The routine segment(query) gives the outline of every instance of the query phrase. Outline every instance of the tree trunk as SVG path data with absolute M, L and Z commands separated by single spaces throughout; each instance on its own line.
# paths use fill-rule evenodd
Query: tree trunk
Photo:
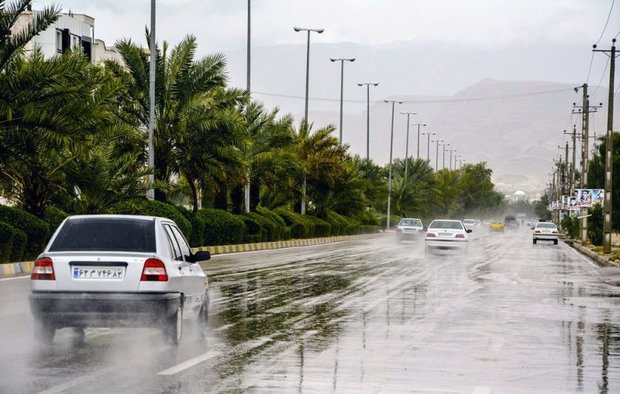
M 228 208 L 228 203 L 227 199 L 228 195 L 228 188 L 224 185 L 222 185 L 219 191 L 216 192 L 214 202 L 214 208 L 218 209 L 227 210 Z
M 243 212 L 244 198 L 244 186 L 241 184 L 233 186 L 231 193 L 232 213 L 236 214 L 240 214 Z
M 250 184 L 250 211 L 254 212 L 256 209 L 260 202 L 260 186 L 257 180 Z

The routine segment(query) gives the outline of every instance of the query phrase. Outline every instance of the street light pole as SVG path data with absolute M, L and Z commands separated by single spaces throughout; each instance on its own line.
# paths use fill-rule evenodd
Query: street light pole
M 406 140 L 406 144 L 405 165 L 405 182 L 407 181 L 408 177 L 408 155 L 409 137 L 410 117 L 410 115 L 414 115 L 418 113 L 412 112 L 401 112 L 401 114 L 405 114 L 407 115 L 407 119 Z
M 367 144 L 366 155 L 368 161 L 369 159 L 369 140 L 370 130 L 369 109 L 369 89 L 371 85 L 376 87 L 380 84 L 377 82 L 365 82 L 363 83 L 357 83 L 358 86 L 366 86 L 367 94 Z
M 436 140 L 432 142 L 436 142 L 436 157 L 435 168 L 435 172 L 439 171 L 438 170 L 438 151 L 439 143 L 444 141 L 443 139 L 441 140 Z
M 431 135 L 435 135 L 437 133 L 431 132 L 425 132 L 427 133 L 422 133 L 423 135 L 427 135 L 427 161 L 430 165 L 430 139 Z
M 294 27 L 294 31 L 297 32 L 303 31 L 307 32 L 307 48 L 306 71 L 306 78 L 305 95 L 305 99 L 304 120 L 307 125 L 308 123 L 308 111 L 309 89 L 309 68 L 310 46 L 310 33 L 313 32 L 320 34 L 324 32 L 324 28 L 316 29 L 306 28 Z
M 389 100 L 385 99 L 384 102 L 387 103 L 391 103 L 392 107 L 391 114 L 391 124 L 390 147 L 389 165 L 388 184 L 388 195 L 387 214 L 387 218 L 386 231 L 388 231 L 390 227 L 391 203 L 391 197 L 392 175 L 392 168 L 393 146 L 394 122 L 395 103 L 403 104 L 403 101 L 397 100 Z
M 417 125 L 417 150 L 416 159 L 419 159 L 420 155 L 420 127 L 423 126 L 427 126 L 427 124 L 423 123 L 416 123 L 411 125 Z
M 339 137 L 340 145 L 342 145 L 343 133 L 343 91 L 344 85 L 343 81 L 344 71 L 344 62 L 346 61 L 351 62 L 355 61 L 355 58 L 330 58 L 331 62 L 341 61 L 341 74 L 340 107 L 340 120 Z
M 309 67 L 310 45 L 310 33 L 313 32 L 320 34 L 324 32 L 324 29 L 314 29 L 306 28 L 294 27 L 294 32 L 307 31 L 307 50 L 306 73 L 305 100 L 305 106 L 303 123 L 307 129 L 309 127 L 308 116 L 309 85 Z M 305 215 L 306 207 L 306 200 L 307 180 L 304 174 L 302 189 L 301 209 L 300 210 L 302 215 Z
M 451 172 L 452 170 L 452 158 L 454 152 L 454 154 L 456 153 L 456 149 L 450 149 L 450 159 L 449 168 Z
M 147 194 L 148 199 L 153 200 L 155 196 L 153 187 L 154 181 L 155 163 L 154 140 L 155 116 L 155 89 L 156 67 L 156 41 L 155 37 L 156 31 L 156 0 L 151 0 L 151 16 L 150 43 L 149 81 L 149 114 L 148 137 L 148 166 L 151 170 L 153 172 L 147 176 L 150 184 Z
M 442 164 L 442 169 L 445 169 L 445 158 L 446 146 L 450 146 L 449 142 L 448 144 L 444 143 L 443 145 L 443 149 Z

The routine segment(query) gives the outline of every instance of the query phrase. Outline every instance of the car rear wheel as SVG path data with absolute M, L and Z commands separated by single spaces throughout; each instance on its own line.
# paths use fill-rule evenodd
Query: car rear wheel
M 554 240 L 554 245 L 557 245 L 558 244 L 558 240 L 556 240 L 558 239 Z
M 533 239 L 533 244 L 536 244 L 537 242 L 537 240 L 535 239 Z
M 200 311 L 199 316 L 201 323 L 206 324 L 208 320 L 209 296 L 207 292 L 205 292 L 205 295 L 201 307 Z
M 174 315 L 167 319 L 164 324 L 163 330 L 164 336 L 167 342 L 173 345 L 179 345 L 182 336 L 183 322 L 183 312 L 182 305 L 179 305 Z
M 50 324 L 44 321 L 39 320 L 35 319 L 34 329 L 34 333 L 36 340 L 43 344 L 49 345 L 52 344 L 55 336 L 55 328 Z

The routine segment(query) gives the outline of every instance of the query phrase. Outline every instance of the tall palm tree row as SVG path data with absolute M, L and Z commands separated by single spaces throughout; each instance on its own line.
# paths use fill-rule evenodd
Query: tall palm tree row
M 188 35 L 172 48 L 166 41 L 160 47 L 144 49 L 130 40 L 121 40 L 115 44 L 124 64 L 108 61 L 101 65 L 92 64 L 77 51 L 45 59 L 39 49 L 25 55 L 21 50 L 25 43 L 57 18 L 59 10 L 53 6 L 37 14 L 37 22 L 18 34 L 6 35 L 20 14 L 32 2 L 23 0 L 8 4 L 0 0 L 0 195 L 13 200 L 29 212 L 43 217 L 47 203 L 51 203 L 69 211 L 84 213 L 104 212 L 127 200 L 144 199 L 147 188 L 154 187 L 158 201 L 176 201 L 180 194 L 195 212 L 202 207 L 215 207 L 239 213 L 244 209 L 243 188 L 250 188 L 250 209 L 285 207 L 299 211 L 303 197 L 309 213 L 324 218 L 332 211 L 351 217 L 360 217 L 372 212 L 386 212 L 388 170 L 368 160 L 349 154 L 349 146 L 339 144 L 333 125 L 315 128 L 302 122 L 296 129 L 292 116 L 249 99 L 248 91 L 229 87 L 225 57 L 219 54 L 196 58 L 196 37 Z M 396 214 L 427 217 L 438 212 L 451 215 L 481 199 L 487 204 L 497 203 L 493 198 L 485 199 L 470 188 L 471 183 L 484 181 L 484 193 L 491 193 L 490 173 L 484 165 L 473 172 L 442 170 L 435 174 L 425 161 L 409 159 L 409 163 L 398 159 L 394 162 L 392 199 Z M 155 120 L 155 169 L 147 169 L 146 133 L 149 117 L 149 51 L 156 51 Z M 145 179 L 150 172 L 156 176 L 152 186 Z

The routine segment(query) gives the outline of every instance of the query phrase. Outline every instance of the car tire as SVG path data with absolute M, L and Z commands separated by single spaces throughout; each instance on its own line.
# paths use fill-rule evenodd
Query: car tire
M 533 244 L 536 244 L 537 242 L 537 240 L 535 239 L 533 239 Z
M 554 240 L 554 245 L 558 245 L 558 240 L 556 240 L 558 239 Z
M 35 318 L 34 331 L 35 339 L 41 343 L 47 345 L 51 345 L 54 339 L 56 330 L 52 325 L 44 321 L 39 320 Z
M 79 345 L 83 344 L 85 341 L 85 328 L 83 327 L 73 327 L 73 331 L 74 335 L 73 342 L 74 344 Z
M 183 323 L 183 309 L 181 304 L 179 304 L 175 312 L 171 317 L 167 318 L 164 324 L 163 330 L 164 336 L 167 342 L 175 346 L 179 344 L 181 340 L 182 335 Z
M 199 317 L 202 324 L 206 325 L 208 320 L 209 310 L 209 297 L 208 292 L 205 292 L 205 294 L 201 308 L 199 313 Z

